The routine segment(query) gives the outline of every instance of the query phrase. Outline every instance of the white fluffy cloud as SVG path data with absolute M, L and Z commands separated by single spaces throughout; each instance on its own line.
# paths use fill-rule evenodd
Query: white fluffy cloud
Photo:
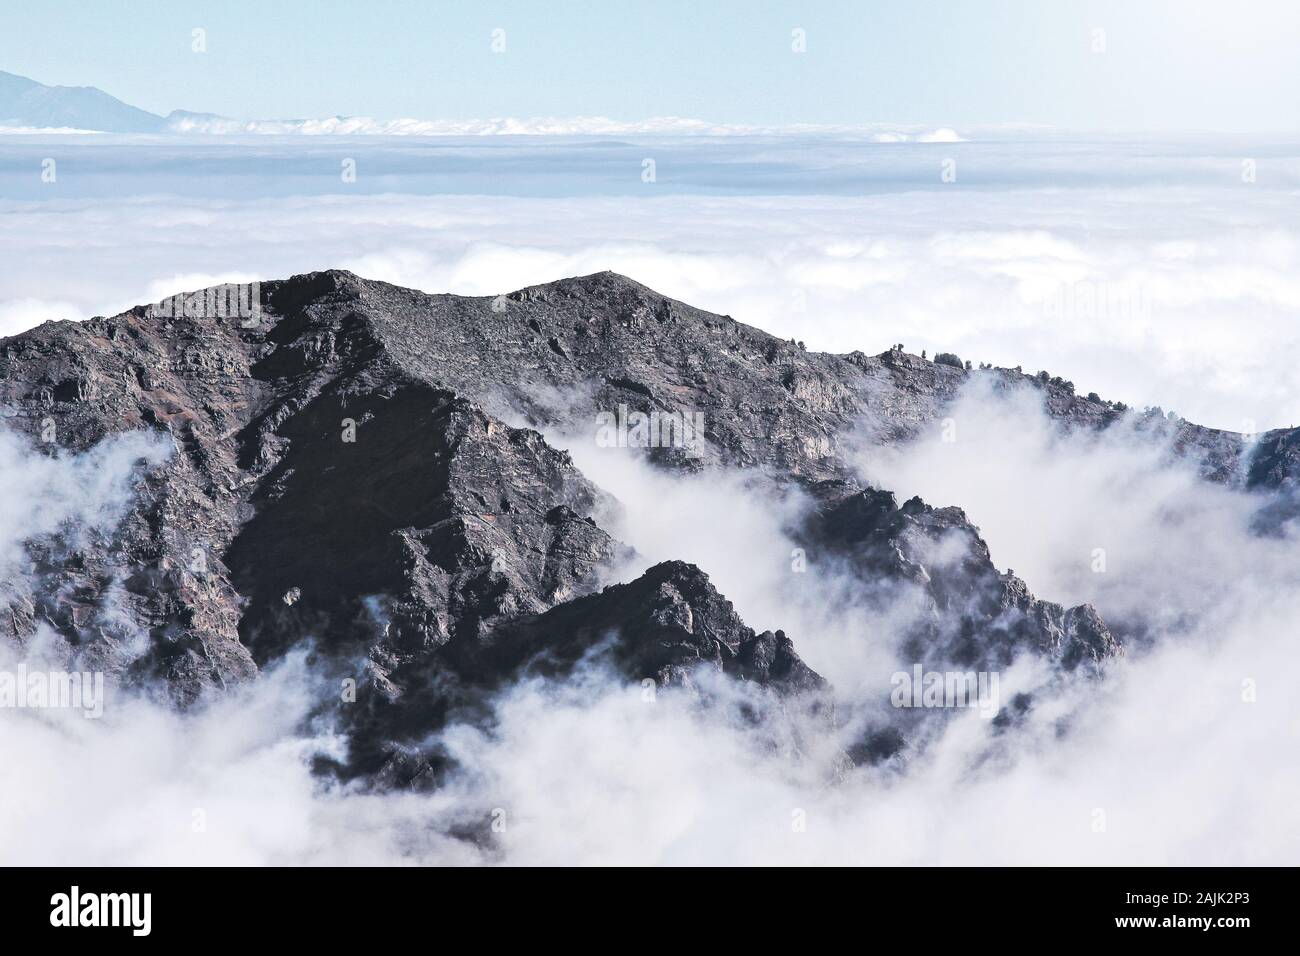
M 954 351 L 966 359 L 1049 370 L 1107 398 L 1173 409 L 1193 421 L 1238 431 L 1300 424 L 1300 371 L 1285 359 L 1300 343 L 1300 248 L 1293 197 L 1249 188 L 963 191 L 955 187 L 857 197 L 739 197 L 577 198 L 338 196 L 245 201 L 184 199 L 5 204 L 6 231 L 0 242 L 0 331 L 11 333 L 45 318 L 103 315 L 194 285 L 339 267 L 427 291 L 487 295 L 571 275 L 613 268 L 667 294 L 823 350 L 875 352 L 901 340 L 911 352 Z

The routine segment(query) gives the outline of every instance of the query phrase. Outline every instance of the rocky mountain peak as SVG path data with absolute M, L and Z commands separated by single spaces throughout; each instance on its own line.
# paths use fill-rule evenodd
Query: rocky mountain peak
M 134 499 L 111 536 L 73 550 L 53 534 L 23 542 L 29 574 L 0 593 L 4 637 L 21 644 L 47 629 L 71 659 L 95 659 L 125 682 L 191 701 L 241 682 L 304 643 L 332 667 L 363 673 L 368 700 L 345 718 L 356 757 L 339 772 L 427 781 L 437 762 L 411 749 L 455 713 L 473 711 L 484 694 L 525 671 L 556 675 L 599 660 L 629 680 L 694 687 L 701 669 L 829 715 L 828 685 L 797 653 L 800 635 L 750 629 L 701 568 L 679 561 L 660 562 L 632 579 L 610 583 L 632 554 L 606 527 L 619 506 L 541 433 L 596 442 L 598 420 L 620 422 L 633 412 L 693 426 L 626 449 L 668 472 L 735 471 L 802 488 L 815 504 L 790 532 L 812 562 L 847 570 L 865 604 L 883 608 L 904 594 L 920 609 L 897 639 L 912 659 L 941 667 L 1001 668 L 1023 653 L 1042 655 L 1061 669 L 1099 673 L 1123 648 L 1096 610 L 1039 600 L 1015 575 L 998 570 L 983 538 L 961 510 L 860 486 L 849 453 L 869 416 L 877 443 L 901 441 L 940 420 L 965 382 L 982 374 L 1001 387 L 1039 387 L 1045 409 L 1066 428 L 1112 428 L 1122 413 L 1060 384 L 1005 369 L 967 369 L 890 349 L 878 354 L 822 354 L 666 297 L 614 272 L 602 272 L 487 297 L 432 295 L 332 270 L 263 283 L 255 291 L 221 287 L 82 323 L 50 323 L 0 342 L 0 409 L 37 455 L 83 454 L 115 436 L 146 432 L 169 453 L 139 470 Z M 1250 448 L 1239 436 L 1162 420 L 1157 427 L 1212 480 L 1288 488 L 1295 473 L 1294 434 L 1276 433 Z M 122 619 L 140 631 L 140 652 L 123 653 Z

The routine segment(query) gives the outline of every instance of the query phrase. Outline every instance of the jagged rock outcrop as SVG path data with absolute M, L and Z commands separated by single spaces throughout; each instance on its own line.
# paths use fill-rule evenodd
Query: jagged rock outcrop
M 531 620 L 524 620 L 511 627 L 486 650 L 480 669 L 489 674 L 525 666 L 543 672 L 566 671 L 579 661 L 607 648 L 610 660 L 628 677 L 653 679 L 659 687 L 690 682 L 692 673 L 701 663 L 745 681 L 754 681 L 785 694 L 826 689 L 825 681 L 802 662 L 783 631 L 756 633 L 739 618 L 730 602 L 717 592 L 702 569 L 679 560 L 656 564 L 633 582 L 606 588 L 602 592 L 563 604 Z
M 504 687 L 528 676 L 565 676 L 580 666 L 605 668 L 631 682 L 652 681 L 654 689 L 680 687 L 708 696 L 708 686 L 701 687 L 701 670 L 732 678 L 751 692 L 741 699 L 745 718 L 793 741 L 808 723 L 828 730 L 834 711 L 826 681 L 804 663 L 783 631 L 753 632 L 697 566 L 676 560 L 652 566 L 640 577 L 504 625 L 482 640 L 450 641 L 426 658 L 409 660 L 384 677 L 404 689 L 402 695 L 372 695 L 357 714 L 345 714 L 358 730 L 351 766 L 334 768 L 347 775 L 365 774 L 406 785 L 434 783 L 444 763 L 437 749 L 424 746 L 430 732 L 452 718 L 477 721 L 487 719 L 487 702 Z
M 900 600 L 899 583 L 908 585 L 907 599 L 919 602 L 910 631 L 899 638 L 907 658 L 933 669 L 955 668 L 993 671 L 1007 666 L 1026 649 L 1058 661 L 1066 671 L 1084 664 L 1095 671 L 1109 659 L 1122 655 L 1122 647 L 1091 605 L 1067 608 L 1034 597 L 1020 578 L 995 568 L 987 545 L 959 507 L 935 508 L 914 497 L 899 506 L 892 492 L 876 490 L 849 490 L 841 482 L 827 482 L 815 488 L 822 502 L 801 531 L 810 563 L 833 560 L 861 582 L 861 596 L 883 605 Z
M 1254 516 L 1253 527 L 1263 535 L 1281 535 L 1295 528 L 1296 519 L 1300 517 L 1300 429 L 1279 429 L 1261 435 L 1250 447 L 1248 457 L 1247 487 L 1266 495 L 1265 502 Z

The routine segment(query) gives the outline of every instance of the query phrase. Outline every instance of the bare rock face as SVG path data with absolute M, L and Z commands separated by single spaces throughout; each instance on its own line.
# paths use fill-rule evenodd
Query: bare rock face
M 1255 515 L 1254 524 L 1256 530 L 1265 535 L 1280 535 L 1294 529 L 1300 514 L 1300 429 L 1279 429 L 1263 434 L 1248 449 L 1247 487 L 1265 495 L 1265 503 Z
M 168 451 L 167 461 L 142 472 L 133 504 L 111 537 L 76 550 L 57 533 L 28 543 L 29 579 L 38 583 L 32 596 L 8 604 L 15 638 L 27 638 L 44 622 L 68 645 L 69 655 L 107 669 L 159 681 L 179 699 L 191 700 L 204 691 L 254 676 L 257 667 L 239 638 L 240 600 L 220 557 L 242 519 L 245 506 L 235 433 L 246 423 L 249 409 L 260 400 L 262 386 L 249 369 L 262 347 L 223 326 L 155 319 L 143 307 L 105 321 L 51 323 L 0 343 L 0 402 L 8 428 L 26 435 L 42 453 L 64 455 L 89 453 L 109 437 L 144 431 Z M 149 652 L 129 659 L 118 652 L 133 627 L 143 629 Z
M 356 383 L 334 385 L 278 427 L 274 436 L 284 452 L 250 499 L 253 513 L 225 551 L 233 582 L 246 600 L 240 636 L 260 662 L 275 658 L 308 636 L 333 653 L 369 651 L 373 663 L 386 666 L 456 639 L 481 640 L 498 622 L 545 609 L 591 588 L 595 571 L 617 553 L 619 547 L 590 517 L 602 496 L 575 468 L 567 455 L 548 446 L 535 431 L 509 428 L 468 402 L 424 385 L 397 381 L 344 399 L 335 388 L 348 389 Z
M 1263 434 L 1251 449 L 1247 479 L 1249 487 L 1272 489 L 1284 488 L 1293 492 L 1300 483 L 1300 429 L 1279 429 Z
M 969 370 L 890 350 L 876 356 L 814 354 L 740 323 L 684 305 L 612 273 L 569 279 L 490 299 L 432 295 L 327 271 L 263 284 L 255 316 L 226 317 L 199 306 L 177 310 L 143 306 L 111 318 L 49 324 L 0 342 L 0 411 L 36 454 L 70 457 L 145 433 L 155 449 L 137 454 L 134 491 L 111 531 L 90 536 L 54 531 L 23 541 L 23 573 L 0 586 L 0 638 L 21 644 L 47 628 L 73 657 L 185 703 L 248 679 L 296 646 L 308 645 L 324 666 L 359 678 L 359 704 L 342 717 L 354 754 L 342 771 L 394 783 L 428 782 L 439 762 L 417 744 L 454 716 L 480 713 L 487 695 L 528 673 L 561 675 L 595 656 L 628 679 L 689 686 L 701 667 L 782 702 L 825 712 L 826 683 L 804 663 L 783 631 L 751 631 L 698 567 L 669 561 L 633 581 L 601 589 L 626 549 L 600 526 L 617 505 L 535 430 L 508 426 L 506 418 L 581 433 L 618 408 L 703 418 L 703 440 L 693 447 L 657 443 L 642 453 L 670 469 L 742 468 L 805 488 L 819 503 L 799 534 L 813 557 L 849 566 L 867 599 L 912 587 L 925 604 L 921 623 L 906 638 L 919 660 L 1000 667 L 1022 651 L 1045 655 L 1065 669 L 1098 668 L 1122 649 L 1092 607 L 1065 608 L 1033 597 L 1017 577 L 997 570 L 982 539 L 958 508 L 936 508 L 855 486 L 844 452 L 864 415 L 877 424 L 874 441 L 900 441 L 938 420 L 970 375 L 989 375 L 1002 387 L 1040 387 L 1049 412 L 1069 428 L 1111 428 L 1122 411 L 1059 384 L 1006 370 Z M 1294 432 L 1272 433 L 1255 448 L 1236 436 L 1162 419 L 1147 426 L 1199 461 L 1208 479 L 1284 489 L 1297 473 Z

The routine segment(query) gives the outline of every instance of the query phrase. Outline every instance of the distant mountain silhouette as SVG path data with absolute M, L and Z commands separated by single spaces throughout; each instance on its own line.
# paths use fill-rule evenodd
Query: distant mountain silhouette
M 0 71 L 0 127 L 70 128 L 108 132 L 137 133 L 163 132 L 167 127 L 168 119 L 129 105 L 94 87 L 48 86 L 22 76 Z

